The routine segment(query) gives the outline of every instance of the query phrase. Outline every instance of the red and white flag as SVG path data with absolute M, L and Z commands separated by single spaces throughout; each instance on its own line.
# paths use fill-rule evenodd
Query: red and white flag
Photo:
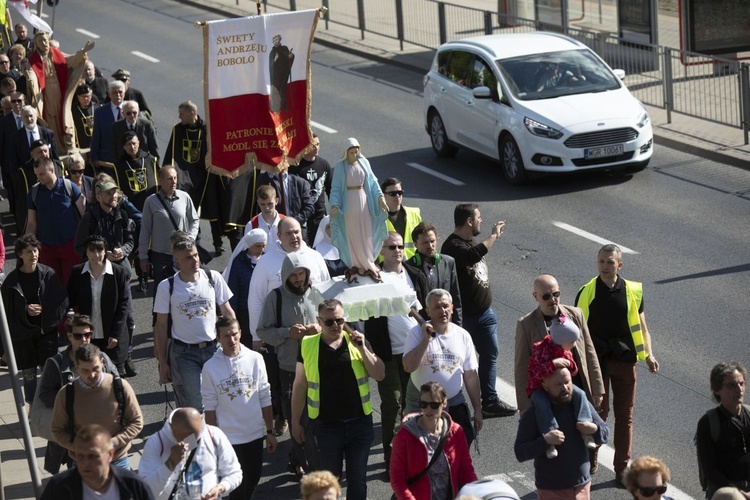
M 7 5 L 12 5 L 20 14 L 32 27 L 38 29 L 36 30 L 52 33 L 52 28 L 42 19 L 31 11 L 29 7 L 29 2 L 36 4 L 38 0 L 7 0 Z
M 284 163 L 297 164 L 309 146 L 312 132 L 309 125 L 311 104 L 310 53 L 319 14 L 317 10 L 300 11 L 207 22 L 204 27 L 204 55 L 205 63 L 204 86 L 208 132 L 208 151 L 205 164 L 213 173 L 234 177 L 253 167 L 275 172 Z

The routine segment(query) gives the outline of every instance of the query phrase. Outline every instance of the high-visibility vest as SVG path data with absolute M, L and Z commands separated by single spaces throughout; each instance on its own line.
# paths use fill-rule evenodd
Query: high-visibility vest
M 318 417 L 320 408 L 320 379 L 318 365 L 321 333 L 310 336 L 305 336 L 302 340 L 300 348 L 307 382 L 307 409 L 309 418 L 314 419 Z M 348 333 L 343 332 L 344 340 L 347 344 L 349 352 L 352 369 L 356 379 L 364 415 L 372 414 L 372 405 L 370 399 L 369 377 L 366 371 L 361 353 L 351 342 Z
M 407 260 L 413 256 L 416 252 L 416 248 L 412 238 L 412 230 L 422 221 L 419 207 L 409 207 L 403 206 L 406 214 L 405 221 L 405 228 L 403 237 L 404 245 L 404 260 Z M 397 232 L 389 218 L 386 219 L 387 228 L 389 232 Z
M 637 357 L 637 360 L 645 361 L 650 353 L 646 353 L 645 348 L 642 327 L 640 320 L 639 310 L 642 298 L 642 283 L 628 280 L 623 280 L 625 284 L 626 295 L 627 299 L 627 318 Z M 577 306 L 582 309 L 585 319 L 588 320 L 589 314 L 589 306 L 594 299 L 596 288 L 596 277 L 580 288 L 580 294 Z

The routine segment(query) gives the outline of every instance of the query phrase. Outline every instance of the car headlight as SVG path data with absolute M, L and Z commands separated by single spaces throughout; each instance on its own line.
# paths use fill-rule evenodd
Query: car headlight
M 524 117 L 524 124 L 530 133 L 537 136 L 552 139 L 558 139 L 562 137 L 563 133 L 547 125 L 527 117 Z
M 642 115 L 638 118 L 637 124 L 638 128 L 642 128 L 648 124 L 649 122 L 649 117 L 648 113 L 644 111 Z

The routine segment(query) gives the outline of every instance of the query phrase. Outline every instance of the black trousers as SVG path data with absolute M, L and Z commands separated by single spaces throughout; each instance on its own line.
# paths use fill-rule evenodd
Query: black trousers
M 229 500 L 248 500 L 252 498 L 255 489 L 261 477 L 263 461 L 263 450 L 265 438 L 261 438 L 247 443 L 232 445 L 241 467 L 243 478 L 242 482 L 235 490 L 230 493 Z

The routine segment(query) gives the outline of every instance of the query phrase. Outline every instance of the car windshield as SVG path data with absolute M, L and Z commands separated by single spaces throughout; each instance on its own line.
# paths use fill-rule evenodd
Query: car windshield
M 570 50 L 566 51 L 527 55 L 508 59 L 498 60 L 497 62 L 512 94 L 520 100 L 537 100 L 577 94 L 601 92 L 620 89 L 621 84 L 617 77 L 589 50 Z

